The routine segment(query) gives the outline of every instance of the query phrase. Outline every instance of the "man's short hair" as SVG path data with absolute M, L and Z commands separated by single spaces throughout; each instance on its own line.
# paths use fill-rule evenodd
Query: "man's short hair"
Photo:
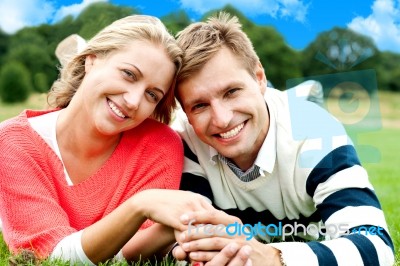
M 178 75 L 177 82 L 183 81 L 195 73 L 201 70 L 204 65 L 223 47 L 228 48 L 238 59 L 243 65 L 246 70 L 255 78 L 255 66 L 259 63 L 259 59 L 249 38 L 244 32 L 240 23 L 237 17 L 221 11 L 217 16 L 210 17 L 206 22 L 197 22 L 190 25 L 178 33 L 177 38 L 179 46 L 184 50 L 184 55 L 182 68 Z

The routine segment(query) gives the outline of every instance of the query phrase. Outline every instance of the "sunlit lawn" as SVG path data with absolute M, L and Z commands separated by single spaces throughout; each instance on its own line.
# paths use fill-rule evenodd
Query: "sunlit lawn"
M 399 156 L 400 144 L 400 126 L 388 128 L 384 125 L 382 129 L 377 128 L 371 131 L 362 132 L 357 135 L 357 145 L 368 145 L 376 149 L 377 153 L 373 156 L 360 150 L 360 157 L 365 159 L 363 164 L 368 171 L 372 183 L 381 202 L 382 207 L 385 212 L 386 218 L 396 250 L 396 265 L 400 266 L 400 256 L 399 252 L 400 242 L 400 209 L 399 202 L 400 184 L 399 180 L 400 176 Z M 382 119 L 390 118 L 390 125 L 396 124 L 400 125 L 400 94 L 396 94 L 384 93 L 380 98 L 380 102 L 382 115 Z M 35 95 L 26 103 L 22 104 L 8 105 L 0 102 L 0 121 L 18 114 L 25 108 L 40 109 L 44 108 L 45 104 L 45 95 Z M 3 241 L 0 238 L 0 265 L 8 265 L 9 254 Z M 68 265 L 61 263 L 51 263 L 43 265 Z M 173 265 L 173 263 L 165 262 L 158 265 Z M 128 265 L 126 264 L 110 264 L 109 265 Z M 144 262 L 139 265 L 146 265 Z

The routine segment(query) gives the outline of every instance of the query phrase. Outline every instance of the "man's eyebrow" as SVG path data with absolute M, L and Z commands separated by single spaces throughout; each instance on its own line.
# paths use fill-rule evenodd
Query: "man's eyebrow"
M 201 98 L 197 98 L 193 100 L 191 100 L 183 105 L 185 106 L 183 107 L 191 107 L 196 105 L 200 103 L 203 103 L 207 101 L 204 97 L 199 97 Z

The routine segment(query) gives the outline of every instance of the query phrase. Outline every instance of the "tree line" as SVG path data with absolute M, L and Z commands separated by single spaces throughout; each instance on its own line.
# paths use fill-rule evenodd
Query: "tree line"
M 301 51 L 294 49 L 287 45 L 283 37 L 273 26 L 257 25 L 232 6 L 228 5 L 221 9 L 237 16 L 242 24 L 244 30 L 251 39 L 265 69 L 267 77 L 276 88 L 283 90 L 294 84 L 292 80 L 318 79 L 324 84 L 326 77 L 333 76 L 339 81 L 349 79 L 355 81 L 363 79 L 363 70 L 372 69 L 376 77 L 370 81 L 374 83 L 370 91 L 377 89 L 381 90 L 400 91 L 400 54 L 380 51 L 370 38 L 347 29 L 337 27 L 325 32 L 320 33 L 314 41 Z M 16 102 L 26 100 L 32 92 L 47 92 L 57 77 L 59 64 L 54 52 L 58 43 L 71 34 L 76 33 L 88 40 L 101 29 L 112 22 L 127 15 L 140 13 L 136 8 L 121 6 L 116 6 L 109 3 L 95 3 L 86 8 L 77 17 L 67 16 L 57 23 L 23 28 L 14 34 L 10 35 L 0 30 L 0 99 L 5 102 Z M 160 18 L 174 35 L 192 22 L 185 11 L 181 10 Z M 216 10 L 203 15 L 203 20 L 221 10 Z M 323 87 L 333 86 L 326 83 Z

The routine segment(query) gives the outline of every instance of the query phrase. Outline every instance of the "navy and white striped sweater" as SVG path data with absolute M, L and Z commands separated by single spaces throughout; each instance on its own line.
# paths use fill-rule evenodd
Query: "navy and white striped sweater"
M 286 236 L 285 242 L 271 243 L 282 238 L 272 233 L 260 238 L 281 250 L 287 265 L 392 265 L 394 260 L 393 245 L 381 207 L 365 170 L 361 165 L 355 150 L 342 125 L 326 111 L 314 104 L 274 89 L 266 89 L 265 98 L 270 115 L 270 128 L 267 136 L 255 162 L 261 169 L 261 176 L 251 182 L 242 182 L 227 165 L 218 159 L 217 152 L 211 147 L 203 143 L 197 138 L 184 113 L 179 111 L 172 127 L 181 135 L 185 145 L 185 162 L 181 185 L 181 189 L 197 192 L 209 198 L 215 207 L 240 218 L 244 224 L 283 225 L 287 224 L 307 226 L 316 223 L 334 232 L 321 240 L 321 234 L 314 234 L 311 230 L 306 234 L 296 234 L 291 237 Z M 348 229 L 346 234 L 335 229 Z M 364 229 L 371 230 L 368 235 Z

